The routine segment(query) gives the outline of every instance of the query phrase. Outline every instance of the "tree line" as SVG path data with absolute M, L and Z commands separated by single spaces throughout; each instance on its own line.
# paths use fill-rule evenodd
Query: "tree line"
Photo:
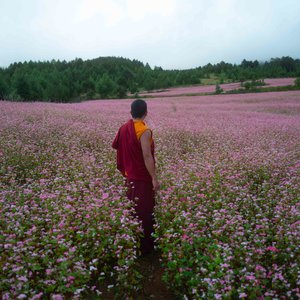
M 20 101 L 74 102 L 88 99 L 111 98 L 126 98 L 129 93 L 137 95 L 139 91 L 168 88 L 169 87 L 199 84 L 213 75 L 217 78 L 219 83 L 252 80 L 257 80 L 265 78 L 292 77 L 300 77 L 300 60 L 287 57 L 276 58 L 263 62 L 253 61 L 244 59 L 240 64 L 234 64 L 223 62 L 185 70 L 165 70 L 160 67 L 151 68 L 148 63 L 145 64 L 137 60 L 132 60 L 120 57 L 101 57 L 85 61 L 79 58 L 69 62 L 56 60 L 41 62 L 22 62 L 14 63 L 5 68 L 0 68 L 0 99 Z

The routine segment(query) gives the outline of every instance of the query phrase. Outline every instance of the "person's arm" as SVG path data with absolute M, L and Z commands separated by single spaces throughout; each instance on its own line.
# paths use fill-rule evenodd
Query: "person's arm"
M 151 143 L 150 138 L 151 140 L 151 134 L 150 130 L 146 130 L 142 135 L 140 139 L 141 143 L 142 149 L 145 165 L 148 171 L 152 178 L 153 189 L 155 190 L 155 191 L 159 189 L 160 185 L 157 178 L 155 168 L 154 159 L 151 152 Z

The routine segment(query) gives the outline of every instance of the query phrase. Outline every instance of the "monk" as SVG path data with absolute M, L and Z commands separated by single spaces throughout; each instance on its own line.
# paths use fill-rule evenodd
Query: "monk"
M 128 122 L 121 126 L 111 146 L 117 150 L 117 168 L 125 178 L 127 190 L 127 196 L 130 200 L 135 202 L 135 212 L 142 224 L 144 235 L 141 240 L 141 251 L 142 255 L 150 254 L 154 248 L 154 240 L 152 236 L 154 221 L 153 212 L 155 204 L 155 192 L 159 189 L 160 184 L 157 178 L 155 166 L 154 143 L 151 129 L 146 124 L 144 120 L 147 115 L 147 103 L 141 99 L 137 99 L 131 103 L 131 114 L 132 118 Z

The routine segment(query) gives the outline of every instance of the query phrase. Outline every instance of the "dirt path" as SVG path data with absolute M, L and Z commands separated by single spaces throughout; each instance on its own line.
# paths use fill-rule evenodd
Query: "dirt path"
M 163 269 L 159 260 L 159 254 L 155 252 L 147 256 L 139 258 L 138 265 L 139 263 L 139 270 L 143 277 L 142 283 L 143 287 L 141 292 L 139 294 L 135 299 L 155 299 L 168 300 L 172 300 L 176 299 L 175 295 L 167 288 L 165 283 L 162 281 Z
M 134 295 L 130 297 L 116 297 L 111 289 L 111 292 L 103 287 L 108 284 L 107 283 L 103 286 L 96 283 L 95 284 L 99 289 L 103 291 L 101 296 L 97 296 L 96 294 L 92 293 L 85 295 L 83 299 L 88 300 L 96 300 L 100 299 L 111 300 L 118 300 L 116 299 L 125 300 L 176 300 L 178 299 L 166 286 L 162 279 L 162 276 L 164 271 L 159 260 L 160 255 L 156 251 L 148 255 L 138 258 L 137 263 L 137 269 L 142 276 L 142 289 Z

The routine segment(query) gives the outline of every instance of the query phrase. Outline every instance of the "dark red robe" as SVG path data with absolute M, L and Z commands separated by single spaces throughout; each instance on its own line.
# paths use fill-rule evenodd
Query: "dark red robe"
M 135 202 L 135 211 L 137 216 L 142 222 L 142 226 L 144 230 L 144 236 L 141 241 L 141 250 L 143 254 L 147 253 L 153 250 L 154 246 L 154 241 L 152 236 L 154 220 L 153 213 L 155 202 L 154 198 L 155 194 L 153 190 L 152 179 L 145 165 L 141 144 L 136 135 L 133 120 L 131 119 L 120 128 L 112 144 L 112 147 L 117 150 L 117 168 L 126 178 L 127 196 L 130 200 Z M 151 144 L 151 152 L 154 159 L 154 141 Z
M 136 135 L 133 120 L 131 119 L 120 128 L 112 144 L 112 147 L 117 150 L 117 168 L 122 174 L 128 178 L 133 180 L 152 181 L 152 179 L 145 165 L 142 150 L 141 144 Z M 152 142 L 151 147 L 151 151 L 154 159 L 154 143 Z

